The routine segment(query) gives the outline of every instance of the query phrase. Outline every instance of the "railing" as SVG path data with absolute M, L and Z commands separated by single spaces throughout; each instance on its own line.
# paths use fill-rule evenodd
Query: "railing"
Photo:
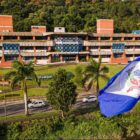
M 33 50 L 20 50 L 21 53 L 31 53 L 29 52 L 33 53 L 35 51 Z
M 19 41 L 16 41 L 13 43 L 18 44 L 21 46 L 54 46 L 54 42 L 50 40 L 50 41 L 43 42 L 41 41 L 29 41 L 31 42 L 27 41 L 21 41 L 23 42 Z M 0 45 L 1 47 L 3 43 L 10 43 L 8 44 L 12 43 L 10 42 L 6 41 L 8 42 L 1 42 Z
M 5 49 L 4 54 L 10 54 L 8 55 L 13 54 L 19 54 L 19 51 L 15 50 L 6 50 Z
M 140 45 L 140 41 L 132 41 L 128 40 L 130 41 L 84 41 L 83 45 L 86 46 L 112 46 L 114 42 L 115 43 L 120 43 L 120 42 L 128 46 L 132 46 L 133 44 L 133 46 L 137 45 L 135 46 Z
M 45 52 L 36 52 L 36 56 L 47 56 L 51 53 L 49 52 L 47 52 L 43 51 Z
M 92 51 L 91 50 L 90 55 L 110 55 L 111 54 L 111 50 L 109 51 Z
M 34 52 L 21 52 L 20 54 L 23 56 L 34 56 Z
M 47 52 L 47 50 L 36 50 L 36 52 Z

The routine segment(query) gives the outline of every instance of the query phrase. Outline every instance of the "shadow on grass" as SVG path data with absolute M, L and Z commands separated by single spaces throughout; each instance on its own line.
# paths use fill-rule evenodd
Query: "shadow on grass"
M 76 115 L 74 116 L 83 115 L 89 113 L 98 111 L 99 109 L 99 107 L 97 103 L 93 105 L 91 105 L 81 106 L 81 107 L 74 109 L 68 113 L 71 115 Z
M 21 95 L 17 93 L 18 94 L 8 94 L 6 95 L 6 94 L 0 97 L 0 99 L 4 99 L 6 97 L 6 98 L 13 97 L 19 97 Z M 5 97 L 4 98 L 4 96 L 5 96 Z

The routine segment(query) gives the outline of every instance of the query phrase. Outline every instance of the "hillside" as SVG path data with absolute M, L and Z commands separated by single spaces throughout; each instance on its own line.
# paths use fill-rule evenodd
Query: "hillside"
M 14 27 L 15 31 L 30 31 L 30 26 L 33 25 L 43 25 L 47 26 L 47 31 L 53 31 L 54 26 L 62 26 L 66 27 L 66 30 L 75 32 L 79 31 L 94 32 L 96 31 L 96 19 L 100 19 L 113 18 L 115 22 L 115 32 L 131 32 L 131 31 L 136 29 L 140 29 L 140 16 L 140 1 L 138 0 L 128 0 L 124 1 L 118 0 L 67 0 L 0 0 L 0 14 L 8 14 L 13 15 L 14 23 Z

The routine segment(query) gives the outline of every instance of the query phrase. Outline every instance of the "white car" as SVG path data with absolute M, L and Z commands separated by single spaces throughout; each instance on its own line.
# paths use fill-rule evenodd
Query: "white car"
M 85 103 L 86 102 L 92 102 L 97 101 L 97 97 L 95 95 L 91 95 L 89 96 L 82 99 L 84 100 L 81 100 Z
M 42 107 L 46 106 L 46 102 L 42 100 L 36 100 L 28 104 L 28 108 L 35 108 Z

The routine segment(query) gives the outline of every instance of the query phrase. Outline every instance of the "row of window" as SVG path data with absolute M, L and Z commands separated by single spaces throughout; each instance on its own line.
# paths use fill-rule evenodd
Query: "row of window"
M 94 41 L 103 40 L 101 41 L 106 40 L 106 41 L 109 40 L 107 41 L 114 40 L 119 40 L 117 41 L 126 40 L 131 40 L 135 39 L 136 40 L 140 40 L 140 37 L 133 37 L 135 38 L 131 37 L 111 37 L 113 38 L 109 37 L 88 37 L 89 40 L 94 40 L 92 41 L 96 40 Z M 30 36 L 20 36 L 19 39 L 22 40 L 33 40 L 34 37 L 36 40 L 47 40 L 47 36 L 34 36 L 36 37 Z M 73 37 L 59 37 L 57 38 L 52 37 L 52 41 L 53 39 L 54 38 L 54 40 L 63 40 L 70 39 L 72 41 L 77 41 L 86 40 L 84 38 L 82 39 L 83 38 Z M 3 36 L 3 40 L 16 40 L 19 38 L 16 36 Z

